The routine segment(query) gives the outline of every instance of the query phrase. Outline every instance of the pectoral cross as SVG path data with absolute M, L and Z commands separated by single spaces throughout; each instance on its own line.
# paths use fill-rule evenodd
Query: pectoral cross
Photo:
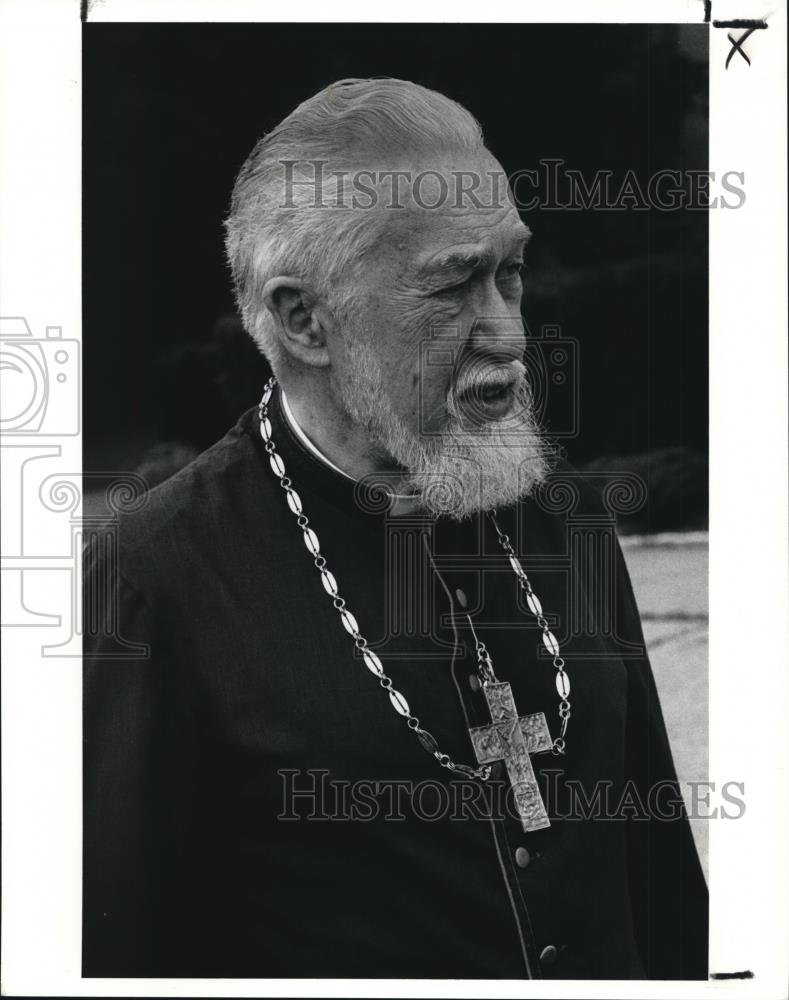
M 490 764 L 499 760 L 504 761 L 513 790 L 516 804 L 525 832 L 548 827 L 550 823 L 540 792 L 529 754 L 551 749 L 552 743 L 544 713 L 537 713 L 519 717 L 510 684 L 505 682 L 495 682 L 482 685 L 492 720 L 492 724 L 469 729 L 471 739 L 479 764 Z

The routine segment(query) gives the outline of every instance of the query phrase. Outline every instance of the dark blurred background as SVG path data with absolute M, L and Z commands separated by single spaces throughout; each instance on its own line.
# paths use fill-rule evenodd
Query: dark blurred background
M 229 273 L 224 261 L 222 223 L 236 173 L 257 139 L 304 99 L 333 80 L 355 76 L 397 76 L 435 88 L 464 104 L 481 121 L 488 144 L 508 174 L 554 157 L 591 180 L 597 170 L 612 170 L 616 184 L 632 169 L 643 187 L 657 170 L 707 170 L 707 26 L 586 25 L 88 24 L 84 28 L 83 125 L 84 469 L 97 472 L 137 469 L 156 482 L 220 437 L 259 396 L 267 368 L 235 317 Z M 648 482 L 650 503 L 621 527 L 633 531 L 688 530 L 707 526 L 707 214 L 698 210 L 564 211 L 537 209 L 522 214 L 534 233 L 528 252 L 524 314 L 534 337 L 547 325 L 578 346 L 570 377 L 578 385 L 577 433 L 560 439 L 570 461 L 578 466 L 638 472 Z M 556 391 L 545 396 L 546 423 L 558 432 L 568 428 L 567 395 Z

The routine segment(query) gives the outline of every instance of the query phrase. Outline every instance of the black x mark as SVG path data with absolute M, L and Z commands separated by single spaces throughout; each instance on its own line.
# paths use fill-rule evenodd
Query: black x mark
M 725 67 L 727 70 L 735 52 L 739 52 L 749 66 L 751 65 L 750 59 L 741 46 L 747 39 L 757 28 L 754 26 L 748 29 L 739 39 L 734 39 L 731 34 L 727 34 L 728 39 L 733 44 L 726 60 Z

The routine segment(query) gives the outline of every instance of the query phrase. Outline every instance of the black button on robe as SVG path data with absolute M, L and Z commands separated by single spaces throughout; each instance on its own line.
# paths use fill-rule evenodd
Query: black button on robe
M 497 515 L 513 539 L 562 648 L 573 687 L 566 755 L 532 757 L 552 819 L 550 828 L 526 834 L 508 806 L 506 772 L 485 787 L 443 770 L 419 743 L 361 660 L 330 602 L 264 453 L 253 409 L 216 445 L 150 495 L 140 511 L 120 518 L 116 570 L 99 544 L 87 549 L 84 717 L 84 976 L 560 978 L 707 978 L 707 894 L 686 817 L 644 818 L 636 807 L 615 818 L 563 818 L 569 779 L 591 800 L 601 787 L 614 805 L 629 788 L 645 804 L 657 783 L 680 801 L 667 737 L 624 562 L 614 546 L 611 598 L 599 599 L 604 584 L 577 569 L 567 544 L 565 519 L 531 499 Z M 275 393 L 272 414 L 274 439 L 349 608 L 419 721 L 457 763 L 475 764 L 467 727 L 491 722 L 483 694 L 468 682 L 475 669 L 474 645 L 451 595 L 461 586 L 499 679 L 511 684 L 519 714 L 543 711 L 553 736 L 559 735 L 555 673 L 487 518 L 458 523 L 409 515 L 397 519 L 307 452 L 285 422 Z M 613 610 L 614 627 L 577 636 L 570 625 L 571 601 L 591 622 Z M 600 513 L 596 495 L 585 490 L 581 501 L 592 519 Z

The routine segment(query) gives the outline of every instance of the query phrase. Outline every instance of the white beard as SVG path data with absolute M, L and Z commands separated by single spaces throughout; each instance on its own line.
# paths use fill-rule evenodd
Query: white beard
M 410 430 L 394 410 L 378 359 L 358 335 L 349 346 L 351 369 L 343 379 L 335 379 L 336 390 L 350 417 L 366 431 L 372 442 L 383 450 L 403 471 L 397 492 L 415 494 L 424 510 L 461 521 L 475 514 L 510 505 L 533 492 L 547 476 L 552 449 L 545 440 L 534 416 L 531 391 L 523 364 L 512 362 L 510 367 L 518 376 L 514 403 L 507 417 L 469 428 L 465 426 L 453 390 L 448 394 L 446 425 L 437 436 L 423 436 Z

